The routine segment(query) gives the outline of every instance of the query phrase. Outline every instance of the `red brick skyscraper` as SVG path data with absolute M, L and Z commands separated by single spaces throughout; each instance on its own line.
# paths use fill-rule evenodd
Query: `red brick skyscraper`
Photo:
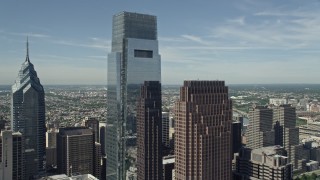
M 161 84 L 157 81 L 145 81 L 141 87 L 140 96 L 138 103 L 137 110 L 137 141 L 138 147 L 137 156 L 138 180 L 162 180 L 163 175 L 162 166 L 162 114 L 161 89 Z
M 176 180 L 231 180 L 232 178 L 232 161 L 231 157 L 232 151 L 232 104 L 228 97 L 228 87 L 226 87 L 224 81 L 184 81 L 184 86 L 180 88 L 180 101 L 176 102 L 175 107 L 176 122 L 175 131 L 175 176 Z

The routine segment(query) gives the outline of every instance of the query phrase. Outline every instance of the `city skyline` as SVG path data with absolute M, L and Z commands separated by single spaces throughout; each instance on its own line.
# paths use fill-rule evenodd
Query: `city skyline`
M 107 55 L 111 50 L 111 27 L 112 15 L 122 11 L 127 11 L 152 14 L 158 17 L 159 53 L 162 57 L 162 84 L 179 84 L 186 79 L 223 79 L 228 84 L 267 83 L 320 83 L 314 77 L 319 76 L 316 67 L 320 65 L 318 58 L 320 53 L 319 49 L 320 35 L 319 26 L 320 22 L 319 1 L 310 1 L 306 3 L 299 1 L 257 1 L 245 0 L 241 1 L 215 2 L 206 1 L 201 3 L 188 1 L 182 5 L 178 2 L 170 2 L 170 7 L 162 2 L 135 1 L 131 2 L 95 2 L 77 1 L 77 6 L 73 5 L 76 1 L 60 3 L 54 2 L 43 2 L 35 0 L 26 2 L 11 1 L 1 3 L 0 10 L 0 22 L 2 26 L 0 30 L 1 65 L 0 70 L 0 85 L 8 85 L 13 83 L 17 69 L 25 56 L 25 41 L 29 35 L 30 47 L 30 56 L 37 69 L 44 85 L 51 84 L 98 84 L 105 85 L 107 81 Z

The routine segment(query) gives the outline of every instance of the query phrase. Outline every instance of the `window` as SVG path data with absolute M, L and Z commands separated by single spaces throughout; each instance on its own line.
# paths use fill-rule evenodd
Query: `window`
M 134 52 L 134 57 L 145 58 L 153 58 L 153 51 L 149 50 L 139 50 L 135 49 Z

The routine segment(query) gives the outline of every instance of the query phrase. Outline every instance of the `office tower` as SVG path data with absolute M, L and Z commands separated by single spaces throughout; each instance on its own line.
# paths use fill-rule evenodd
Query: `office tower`
M 21 179 L 25 179 L 24 173 L 24 169 L 23 154 L 23 148 L 22 137 L 21 133 L 18 132 L 14 133 L 10 131 L 5 130 L 1 132 L 0 141 L 0 179 L 7 180 L 5 179 L 11 180 L 12 179 L 16 180 Z
M 175 176 L 176 180 L 203 179 L 218 179 L 231 180 L 232 176 L 232 171 L 231 167 L 232 163 L 232 126 L 232 105 L 231 101 L 228 97 L 228 87 L 226 87 L 224 81 L 184 81 L 184 85 L 180 89 L 180 100 L 175 105 L 175 113 L 176 117 L 175 122 Z
M 138 180 L 162 180 L 162 122 L 162 110 L 161 89 L 161 85 L 159 81 L 145 81 L 143 86 L 141 86 L 140 95 L 137 108 L 137 139 L 138 143 L 137 156 L 137 163 L 138 175 L 137 173 Z
M 107 96 L 107 111 L 108 109 L 106 124 L 106 135 L 107 173 L 107 179 L 124 179 L 126 169 L 125 160 L 126 148 L 125 144 L 126 134 L 134 133 L 136 130 L 135 124 L 136 116 L 135 112 L 137 99 L 140 94 L 139 90 L 144 81 L 161 81 L 161 71 L 160 56 L 158 51 L 157 30 L 157 21 L 155 16 L 143 14 L 127 12 L 122 12 L 113 16 L 112 45 L 112 52 L 108 55 Z
M 22 133 L 24 140 L 24 145 L 25 151 L 23 160 L 25 164 L 25 173 L 27 179 L 37 177 L 37 176 L 45 173 L 46 163 L 46 143 L 45 110 L 44 89 L 40 82 L 39 78 L 37 77 L 37 73 L 34 69 L 34 65 L 31 63 L 29 58 L 28 41 L 27 42 L 27 53 L 25 62 L 22 65 L 15 83 L 12 87 L 11 112 L 11 127 L 13 131 Z
M 57 137 L 57 162 L 58 172 L 70 176 L 73 174 L 94 174 L 93 169 L 94 149 L 93 134 L 92 130 L 84 127 L 68 127 L 66 128 L 60 128 Z
M 164 156 L 163 159 L 163 180 L 172 180 L 173 178 L 172 174 L 173 174 L 172 172 L 174 169 L 175 160 L 174 155 L 170 155 L 168 156 Z
M 85 120 L 85 126 L 92 129 L 94 134 L 94 141 L 96 142 L 100 142 L 99 133 L 99 122 L 96 118 L 90 117 L 86 117 Z
M 293 173 L 292 164 L 290 163 L 285 155 L 285 150 L 280 146 L 267 146 L 269 147 L 264 147 L 256 149 L 242 148 L 236 161 L 237 166 L 236 167 L 236 172 L 235 172 L 237 179 L 262 179 L 285 180 L 293 180 Z
M 162 144 L 166 147 L 170 147 L 169 132 L 169 112 L 162 112 Z
M 262 148 L 260 147 L 270 146 L 274 145 L 274 136 L 275 138 L 274 132 L 272 129 L 272 118 L 273 114 L 272 109 L 270 109 L 266 106 L 253 106 L 253 107 L 249 109 L 249 125 L 247 131 L 247 136 L 246 134 L 247 142 L 246 147 L 253 149 Z
M 242 143 L 241 128 L 241 122 L 233 122 L 232 125 L 232 138 L 233 136 L 232 141 L 233 153 L 238 153 L 241 147 L 242 147 Z
M 299 129 L 296 125 L 296 112 L 295 107 L 285 104 L 287 105 L 273 106 L 272 107 L 273 111 L 273 115 L 274 131 L 277 132 L 275 138 L 276 144 L 279 145 L 283 146 L 286 151 L 287 151 L 287 155 L 289 160 L 294 166 L 295 170 L 299 167 L 296 161 L 297 152 L 302 148 L 296 147 L 294 147 L 299 145 Z

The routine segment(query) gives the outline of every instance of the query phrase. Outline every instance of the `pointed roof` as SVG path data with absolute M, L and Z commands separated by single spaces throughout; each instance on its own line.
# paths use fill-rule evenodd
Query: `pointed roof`
M 27 35 L 26 49 L 27 53 L 26 56 L 26 60 L 25 61 L 30 63 L 29 54 L 29 48 L 28 37 Z

